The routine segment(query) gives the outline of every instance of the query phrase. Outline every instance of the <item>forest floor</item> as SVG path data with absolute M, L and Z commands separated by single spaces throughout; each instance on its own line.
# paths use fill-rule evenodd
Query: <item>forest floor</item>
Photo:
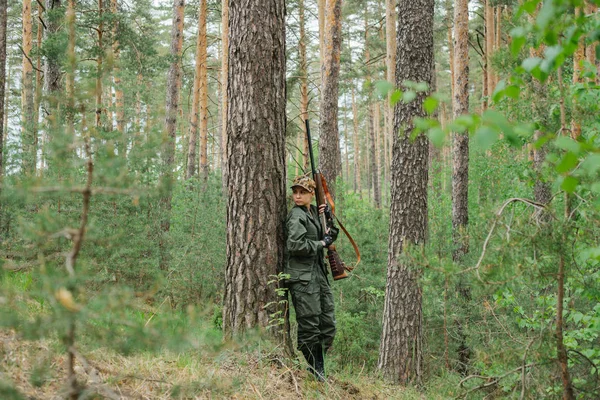
M 120 355 L 111 350 L 96 349 L 77 356 L 75 371 L 78 383 L 84 388 L 82 398 L 91 399 L 426 399 L 423 395 L 394 386 L 385 384 L 375 377 L 360 373 L 355 376 L 329 376 L 325 383 L 318 383 L 300 364 L 296 366 L 260 352 L 222 351 L 216 355 L 191 354 L 157 353 L 138 353 L 127 356 Z M 59 340 L 48 339 L 35 341 L 22 340 L 11 330 L 0 330 L 0 398 L 5 399 L 64 399 L 67 392 L 67 357 Z M 11 391 L 11 387 L 17 389 L 18 393 Z

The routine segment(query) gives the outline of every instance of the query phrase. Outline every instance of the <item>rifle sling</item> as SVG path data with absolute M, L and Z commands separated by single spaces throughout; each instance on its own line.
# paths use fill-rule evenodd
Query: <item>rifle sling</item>
M 324 194 L 326 198 L 328 203 L 331 205 L 332 213 L 339 226 L 348 238 L 353 247 L 357 257 L 356 263 L 352 269 L 356 267 L 360 263 L 361 257 L 357 244 L 348 232 L 344 226 L 335 214 L 335 205 L 332 197 L 328 189 L 326 181 L 322 173 L 320 176 Z

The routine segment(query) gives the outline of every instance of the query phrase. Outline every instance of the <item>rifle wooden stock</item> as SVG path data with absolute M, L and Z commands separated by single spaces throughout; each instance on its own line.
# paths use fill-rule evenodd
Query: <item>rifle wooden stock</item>
M 327 256 L 334 280 L 337 280 L 347 278 L 348 276 L 346 272 L 347 269 L 345 263 L 341 259 L 334 245 L 330 245 L 328 249 Z

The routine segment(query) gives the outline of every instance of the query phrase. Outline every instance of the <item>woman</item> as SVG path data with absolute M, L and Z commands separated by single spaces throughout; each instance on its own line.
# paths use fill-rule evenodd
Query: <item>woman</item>
M 287 257 L 285 273 L 289 274 L 288 284 L 296 314 L 298 329 L 298 349 L 302 352 L 310 366 L 310 370 L 320 382 L 325 379 L 324 364 L 324 355 L 332 345 L 336 331 L 333 296 L 328 278 L 328 271 L 325 266 L 323 250 L 334 242 L 339 231 L 335 228 L 325 231 L 317 214 L 317 208 L 311 204 L 315 194 L 316 183 L 306 175 L 295 177 L 291 187 L 295 205 L 290 211 L 286 219 L 287 239 L 286 245 Z M 319 208 L 319 213 L 324 213 L 324 205 Z

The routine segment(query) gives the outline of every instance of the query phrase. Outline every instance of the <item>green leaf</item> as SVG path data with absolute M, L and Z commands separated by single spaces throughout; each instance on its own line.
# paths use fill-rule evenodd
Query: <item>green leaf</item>
M 428 91 L 428 87 L 427 83 L 423 82 L 418 82 L 414 87 L 414 89 L 418 92 L 426 92 Z
M 474 145 L 482 150 L 486 150 L 490 148 L 493 144 L 497 142 L 499 135 L 497 131 L 488 126 L 483 126 L 477 130 L 473 138 Z
M 380 96 L 386 97 L 390 91 L 394 90 L 394 84 L 393 86 L 390 82 L 383 80 L 382 80 L 375 82 L 375 86 L 377 91 L 382 95 Z
M 568 136 L 560 136 L 555 139 L 554 144 L 556 147 L 573 153 L 575 154 L 579 154 L 581 150 L 581 146 L 580 143 L 579 143 Z
M 424 102 L 423 105 L 424 110 L 429 114 L 433 114 L 437 107 L 439 103 L 439 102 L 436 98 L 432 97 L 427 97 Z
M 500 101 L 504 96 L 505 94 L 504 90 L 506 86 L 506 81 L 504 80 L 500 80 L 496 86 L 492 96 L 493 101 L 496 102 Z
M 531 0 L 523 3 L 522 6 L 521 6 L 524 11 L 530 14 L 532 14 L 535 12 L 537 5 L 538 1 L 532 0 Z
M 509 85 L 505 90 L 505 94 L 509 97 L 516 100 L 519 98 L 520 94 L 520 87 L 516 85 Z
M 444 145 L 445 137 L 446 136 L 443 130 L 439 127 L 435 127 L 431 129 L 430 129 L 427 134 L 430 140 L 436 147 L 440 148 Z
M 561 188 L 568 193 L 573 193 L 579 183 L 578 179 L 570 175 L 566 177 L 565 178 L 562 183 Z
M 392 106 L 394 106 L 399 102 L 403 95 L 402 91 L 398 89 L 397 88 L 392 94 L 390 98 L 390 102 Z
M 589 154 L 582 164 L 582 169 L 586 171 L 589 175 L 593 175 L 597 173 L 600 169 L 600 154 Z
M 556 171 L 559 173 L 565 173 L 570 171 L 577 165 L 579 160 L 577 156 L 573 153 L 571 152 L 567 152 L 562 158 L 560 162 L 556 167 Z
M 536 22 L 537 27 L 539 27 L 543 32 L 555 16 L 555 5 L 553 1 L 544 1 L 542 8 L 538 14 Z
M 528 72 L 530 72 L 535 68 L 539 66 L 542 61 L 542 59 L 538 57 L 531 57 L 524 60 L 523 59 L 522 65 L 524 69 Z
M 405 103 L 409 103 L 414 100 L 417 96 L 416 92 L 412 91 L 405 91 L 402 97 L 402 101 Z
M 512 40 L 510 48 L 511 48 L 511 54 L 515 57 L 517 56 L 526 42 L 526 37 L 524 36 L 513 36 L 513 40 Z M 513 32 L 517 30 L 515 29 L 514 28 Z

